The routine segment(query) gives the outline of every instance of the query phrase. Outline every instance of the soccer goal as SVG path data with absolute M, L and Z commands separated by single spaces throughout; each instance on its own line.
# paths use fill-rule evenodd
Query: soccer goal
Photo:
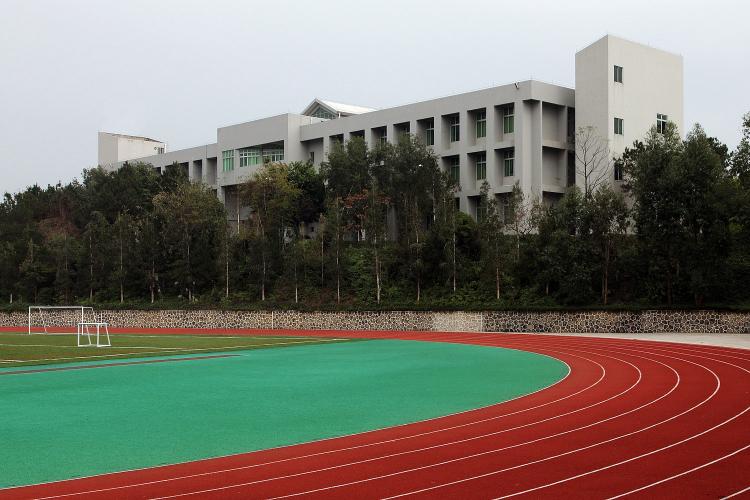
M 93 307 L 85 306 L 53 306 L 37 305 L 28 307 L 28 334 L 50 334 L 53 329 L 55 333 L 79 334 L 79 323 L 90 321 L 96 321 Z

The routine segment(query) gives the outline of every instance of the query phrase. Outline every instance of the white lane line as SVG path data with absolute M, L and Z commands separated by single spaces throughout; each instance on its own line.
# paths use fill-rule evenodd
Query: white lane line
M 714 464 L 731 457 L 741 452 L 750 448 L 750 444 L 745 446 L 723 456 L 701 465 L 674 475 L 633 490 L 611 497 L 607 500 L 612 500 L 626 496 L 643 490 L 669 481 L 678 478 Z M 750 490 L 750 487 L 745 489 L 723 498 L 730 498 L 738 495 L 746 491 Z
M 640 410 L 657 402 L 675 391 L 681 382 L 678 372 L 664 363 L 637 355 L 629 354 L 630 356 L 639 357 L 663 365 L 674 373 L 676 378 L 675 384 L 664 394 L 640 406 L 598 421 L 582 426 L 554 434 L 504 447 L 447 460 L 442 462 L 399 471 L 392 473 L 336 485 L 281 496 L 272 498 L 286 498 L 291 497 L 368 482 L 374 480 L 396 476 L 406 473 L 427 469 L 451 463 L 521 447 L 595 426 Z M 589 408 L 621 396 L 635 387 L 641 381 L 641 371 L 635 367 L 639 374 L 639 380 L 632 386 L 621 393 L 583 409 Z M 601 356 L 608 357 L 633 365 L 621 359 L 596 353 Z M 498 434 L 495 432 L 486 435 Z M 591 352 L 589 351 L 577 351 L 581 352 Z
M 645 431 L 673 420 L 696 409 L 710 400 L 718 393 L 720 386 L 720 379 L 712 370 L 700 364 L 674 357 L 656 353 L 652 353 L 638 349 L 633 349 L 630 351 L 640 352 L 646 354 L 655 354 L 659 356 L 675 359 L 698 366 L 711 373 L 716 381 L 716 386 L 713 392 L 705 399 L 690 408 L 668 418 L 634 431 L 586 446 L 555 455 L 549 456 L 536 460 L 510 467 L 474 476 L 467 477 L 462 479 L 425 488 L 411 491 L 388 497 L 388 499 L 397 498 L 433 490 L 482 478 L 487 477 L 508 471 L 551 460 L 596 447 L 607 443 L 616 441 Z M 557 482 L 504 496 L 499 498 L 504 498 L 525 493 L 563 482 L 574 478 L 569 478 Z M 680 443 L 674 443 L 668 446 L 673 446 Z M 443 463 L 433 465 L 442 465 Z
M 575 392 L 554 400 L 524 409 L 491 417 L 484 418 L 466 423 L 400 437 L 363 444 L 270 461 L 263 463 L 179 476 L 164 479 L 72 493 L 47 497 L 42 498 L 56 498 L 137 487 L 217 474 L 261 467 L 286 462 L 347 451 L 400 441 L 469 426 L 522 413 L 553 404 L 570 398 L 587 391 L 603 381 L 605 374 L 603 367 L 594 361 L 579 355 L 571 354 L 571 356 L 583 359 L 599 366 L 602 372 L 600 376 L 594 383 Z M 316 440 L 304 444 L 318 443 L 363 434 L 412 425 L 416 423 L 422 423 L 473 412 L 527 397 L 546 390 L 561 383 L 569 377 L 571 373 L 570 365 L 560 360 L 556 360 L 566 365 L 568 371 L 562 379 L 548 386 L 531 393 L 522 395 L 500 403 L 494 403 L 485 407 L 476 408 L 415 422 L 371 430 L 364 432 Z M 239 453 L 211 458 L 211 460 L 241 455 L 247 452 Z M 154 468 L 152 466 L 143 468 L 127 470 L 118 472 L 130 472 Z M 169 465 L 178 465 L 196 461 L 191 460 Z M 76 479 L 82 479 L 104 475 L 98 474 Z M 546 354 L 534 353 L 555 359 Z M 561 352 L 553 350 L 546 349 L 550 352 Z M 520 350 L 513 348 L 506 348 L 513 350 Z M 270 448 L 262 451 L 266 451 L 274 449 Z M 37 485 L 50 483 L 37 483 Z M 283 446 L 278 448 L 284 448 L 289 446 Z M 490 346 L 505 348 L 500 346 Z
M 76 349 L 79 347 L 72 345 L 59 345 L 37 344 L 8 344 L 0 343 L 0 346 L 9 347 L 34 347 L 55 348 Z M 108 346 L 108 349 L 183 349 L 181 348 L 167 347 L 133 346 Z
M 566 452 L 561 454 L 522 464 L 498 471 L 493 472 L 448 483 L 438 485 L 393 496 L 387 498 L 396 498 L 408 495 L 436 489 L 499 473 L 504 471 L 517 469 L 526 466 L 578 452 L 646 430 L 678 417 L 681 415 L 677 415 L 670 418 L 639 430 L 604 441 Z M 432 468 L 456 462 L 505 450 L 512 447 L 504 447 L 453 459 L 437 463 L 396 472 L 384 475 L 372 477 L 361 480 L 350 482 L 282 496 L 274 498 L 284 498 L 306 494 L 350 485 L 363 483 L 384 478 L 392 477 L 406 473 Z M 651 404 L 665 397 L 674 390 L 680 383 L 679 379 L 675 386 L 666 394 L 642 406 L 625 413 L 631 413 Z M 718 390 L 718 385 L 717 389 L 706 399 L 697 405 L 682 413 L 686 413 L 696 408 L 712 398 Z M 646 351 L 633 349 L 632 351 L 639 352 L 646 354 L 653 354 Z M 664 363 L 660 363 L 668 367 L 676 373 L 676 371 Z M 657 362 L 657 361 L 649 358 L 643 358 L 652 361 Z M 616 418 L 621 415 L 617 415 L 609 418 Z M 630 355 L 638 357 L 643 357 L 631 354 Z M 571 432 L 577 429 L 563 433 Z
M 725 497 L 723 497 L 723 499 L 727 499 L 736 497 L 750 491 L 750 487 L 748 487 L 736 492 L 729 495 Z
M 458 440 L 392 454 L 347 463 L 320 469 L 248 482 L 240 483 L 216 488 L 173 495 L 159 498 L 171 498 L 229 489 L 281 479 L 286 479 L 303 475 L 355 465 L 434 449 L 484 438 L 527 427 L 589 409 L 621 396 L 636 387 L 642 381 L 642 373 L 635 365 L 621 359 L 596 353 L 597 355 L 621 361 L 633 367 L 638 374 L 637 380 L 625 390 L 607 399 L 573 411 L 515 427 Z M 589 425 L 556 434 L 509 446 L 501 449 L 503 450 L 515 448 L 579 430 L 618 417 L 616 416 Z M 275 498 L 283 498 L 287 496 L 294 496 L 316 492 L 369 481 L 376 478 L 368 478 L 368 479 L 330 486 Z M 644 406 L 651 404 L 666 396 L 679 385 L 679 375 L 675 372 L 677 379 L 676 383 L 670 391 Z M 389 477 L 404 473 L 400 471 L 392 474 L 384 475 L 377 478 Z M 428 466 L 410 470 L 416 470 L 429 467 Z M 606 374 L 605 368 L 599 365 L 604 372 Z M 475 455 L 476 456 L 486 454 L 486 452 Z
M 322 340 L 297 341 L 289 342 L 282 342 L 262 344 L 255 344 L 239 346 L 227 346 L 207 348 L 172 348 L 171 353 L 189 353 L 203 351 L 209 351 L 220 352 L 224 350 L 235 349 L 251 349 L 255 347 L 263 347 L 284 345 L 303 344 L 329 342 L 342 342 L 349 339 L 336 340 L 328 339 Z M 43 361 L 82 360 L 127 356 L 134 354 L 164 354 L 165 351 L 152 351 L 150 352 L 126 353 L 103 355 L 83 356 L 69 357 L 45 358 L 30 360 L 1 360 L 6 362 L 27 363 L 31 364 Z

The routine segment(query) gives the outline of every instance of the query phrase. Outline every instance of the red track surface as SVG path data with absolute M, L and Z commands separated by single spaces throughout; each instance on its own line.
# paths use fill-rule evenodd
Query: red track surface
M 397 338 L 428 341 L 465 343 L 514 348 L 552 356 L 567 363 L 572 370 L 565 379 L 546 389 L 515 400 L 451 416 L 349 436 L 245 454 L 0 491 L 0 496 L 15 498 L 56 496 L 152 498 L 173 496 L 259 498 L 297 496 L 328 498 L 378 498 L 404 496 L 439 497 L 613 497 L 621 495 L 694 498 L 750 495 L 750 350 L 657 342 L 534 335 L 385 332 L 272 332 L 268 334 Z

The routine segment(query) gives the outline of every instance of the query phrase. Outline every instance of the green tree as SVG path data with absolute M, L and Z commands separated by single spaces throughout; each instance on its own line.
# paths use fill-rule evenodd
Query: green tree
M 183 183 L 172 192 L 162 192 L 154 198 L 155 213 L 159 220 L 163 249 L 168 265 L 170 280 L 174 285 L 174 290 L 180 294 L 185 294 L 190 302 L 194 301 L 196 293 L 216 284 L 220 266 L 220 256 L 224 246 L 223 242 L 226 232 L 226 211 L 209 187 L 200 184 Z
M 601 300 L 604 305 L 608 304 L 610 284 L 610 272 L 613 256 L 616 256 L 620 241 L 626 234 L 629 222 L 629 211 L 624 197 L 621 193 L 613 191 L 610 186 L 604 185 L 594 193 L 590 199 L 585 201 L 584 205 L 583 224 L 584 228 L 582 232 L 584 237 L 592 242 L 594 254 L 598 256 L 600 262 L 601 290 Z
M 281 258 L 286 231 L 293 224 L 295 205 L 301 190 L 290 182 L 288 167 L 282 163 L 268 163 L 256 172 L 251 178 L 241 185 L 240 193 L 245 203 L 251 207 L 253 224 L 255 233 L 260 242 L 261 264 L 261 300 L 265 301 L 269 257 L 270 253 Z
M 490 193 L 489 184 L 484 180 L 480 190 L 480 198 L 478 210 L 478 217 L 479 229 L 482 241 L 482 249 L 484 268 L 493 273 L 494 279 L 496 300 L 500 300 L 501 292 L 501 285 L 505 253 L 503 246 L 504 240 L 503 233 L 505 225 L 499 209 L 496 197 Z

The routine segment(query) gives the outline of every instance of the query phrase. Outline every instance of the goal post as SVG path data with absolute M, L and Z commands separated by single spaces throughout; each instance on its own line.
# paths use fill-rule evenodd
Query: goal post
M 87 306 L 57 306 L 35 305 L 28 308 L 28 334 L 50 334 L 48 327 L 52 327 L 49 323 L 49 315 L 53 312 L 63 313 L 63 321 L 55 325 L 55 329 L 63 330 L 58 333 L 78 334 L 78 324 L 89 320 L 93 321 L 95 317 L 93 307 Z

